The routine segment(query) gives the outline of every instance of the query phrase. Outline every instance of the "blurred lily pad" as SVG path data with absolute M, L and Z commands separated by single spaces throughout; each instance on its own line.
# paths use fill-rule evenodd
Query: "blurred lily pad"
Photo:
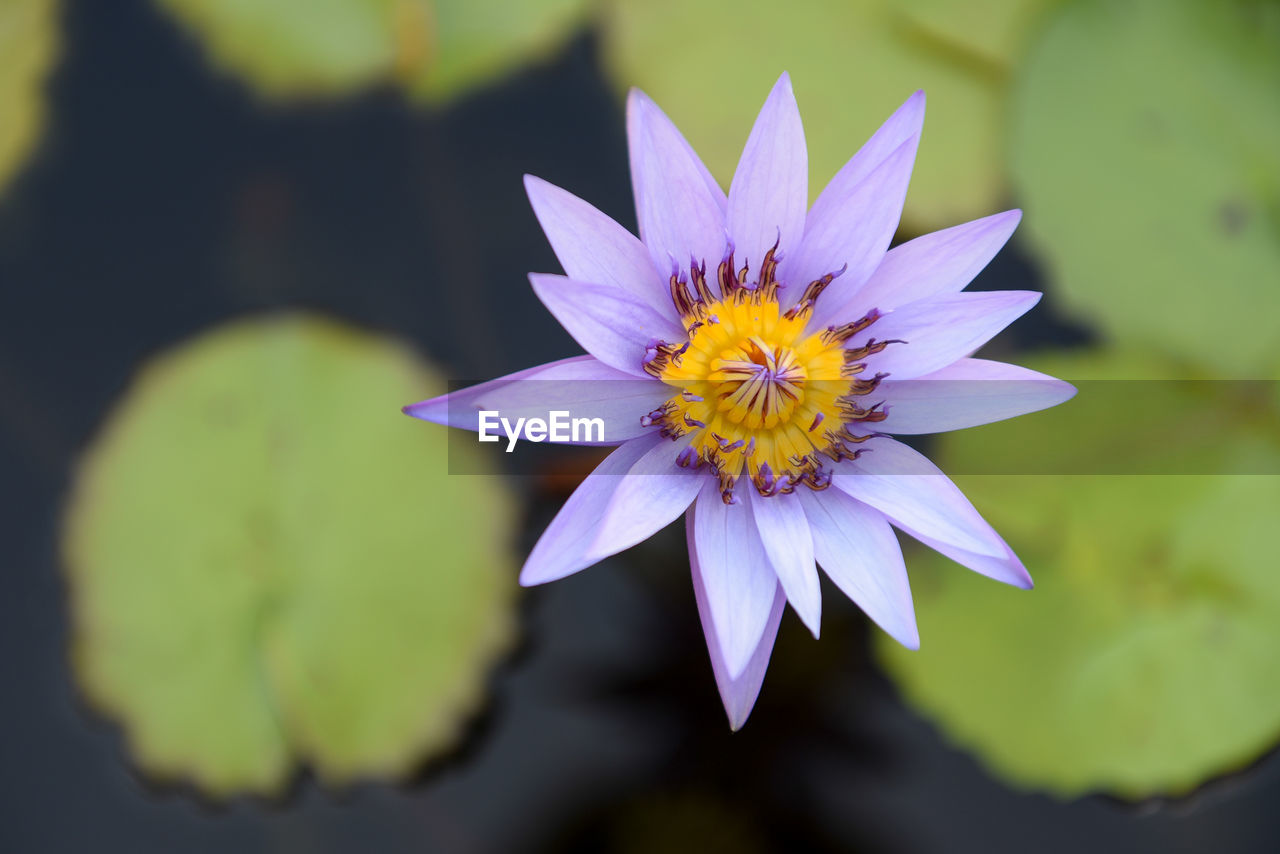
M 479 85 L 489 83 L 520 64 L 541 59 L 560 47 L 582 22 L 587 0 L 349 0 L 156 0 L 202 41 L 214 62 L 238 75 L 267 97 L 286 98 L 346 95 L 376 85 L 404 84 L 415 97 L 439 102 Z
M 1280 5 L 1246 0 L 1217 4 L 1180 0 L 1144 0 L 1122 3 L 1088 0 L 1059 7 L 1030 51 L 1010 104 L 1012 174 L 1027 210 L 1026 227 L 1042 249 L 1067 304 L 1098 323 L 1117 341 L 1155 346 L 1223 377 L 1275 377 L 1280 373 L 1280 109 Z
M 8 0 L 0 5 L 0 192 L 6 186 L 33 148 L 44 120 L 44 82 L 57 50 L 57 20 L 58 6 L 55 0 Z
M 591 0 L 422 0 L 434 7 L 431 19 L 435 32 L 430 60 L 415 69 L 406 69 L 403 79 L 411 95 L 433 102 L 443 101 L 474 88 L 492 82 L 520 65 L 548 60 L 585 23 Z
M 314 318 L 285 317 L 240 322 L 209 333 L 154 361 L 140 374 L 82 462 L 67 513 L 63 544 L 72 614 L 72 657 L 79 683 L 93 705 L 122 723 L 137 765 L 157 778 L 189 780 L 213 796 L 281 792 L 296 766 L 304 763 L 332 785 L 369 777 L 398 778 L 452 745 L 482 698 L 489 669 L 508 644 L 513 622 L 512 502 L 495 478 L 446 474 L 446 431 L 421 430 L 397 411 L 402 402 L 441 391 L 443 382 L 404 347 Z
M 1015 784 L 1068 797 L 1101 790 L 1129 798 L 1184 794 L 1212 777 L 1244 767 L 1280 741 L 1280 582 L 1271 553 L 1276 508 L 1280 506 L 1280 477 L 1264 475 L 975 475 L 955 479 L 1023 559 L 1038 585 L 1031 594 L 994 584 L 920 548 L 913 556 L 913 580 L 923 643 L 918 654 L 878 642 L 878 655 L 907 698 L 957 743 L 973 751 L 995 771 Z M 937 457 L 944 468 L 977 471 L 988 449 L 1010 441 L 1037 446 L 1042 454 L 1162 455 L 1170 445 L 1152 447 L 1146 426 L 1133 431 L 1130 443 L 1096 441 L 1066 406 L 1058 419 L 1041 419 L 1030 436 L 1013 423 L 941 436 Z M 1184 437 L 1222 460 L 1245 453 L 1274 467 L 1280 452 L 1280 418 L 1275 410 L 1220 420 L 1218 435 Z M 1040 363 L 1037 368 L 1071 378 L 1133 377 L 1145 359 L 1102 354 Z M 1130 430 L 1129 414 L 1117 410 L 1108 427 L 1118 437 Z M 1169 411 L 1193 416 L 1205 401 L 1191 397 Z M 1185 423 L 1171 416 L 1166 431 L 1176 440 Z M 1161 394 L 1176 395 L 1180 386 L 1168 385 Z
M 922 3 L 893 4 L 882 0 L 828 0 L 780 5 L 762 0 L 710 0 L 694 4 L 676 0 L 607 0 L 603 17 L 604 59 L 620 89 L 638 85 L 656 100 L 684 132 L 717 178 L 727 187 L 756 114 L 781 70 L 790 71 L 805 124 L 813 196 L 886 118 L 915 90 L 925 89 L 929 98 L 925 130 L 903 218 L 908 230 L 924 231 L 993 213 L 1005 194 L 1002 156 L 1005 80 L 1047 0 L 983 3 L 975 12 L 968 4 Z

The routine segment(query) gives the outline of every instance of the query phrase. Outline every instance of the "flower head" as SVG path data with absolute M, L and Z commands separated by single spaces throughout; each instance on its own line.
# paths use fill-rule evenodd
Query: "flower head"
M 1020 561 L 945 475 L 924 457 L 890 436 L 958 429 L 1053 406 L 1075 393 L 1070 385 L 1025 369 L 968 356 L 1037 302 L 1040 294 L 1022 291 L 966 293 L 962 290 L 1006 242 L 1021 217 L 1016 209 L 888 247 L 897 227 L 923 121 L 924 94 L 912 95 L 839 172 L 809 209 L 805 139 L 789 79 L 785 73 L 772 90 L 747 141 L 727 197 L 665 114 L 638 90 L 628 100 L 628 136 L 640 240 L 584 201 L 534 177 L 525 178 L 530 202 L 567 275 L 530 275 L 536 294 L 590 355 L 555 362 L 409 407 L 405 411 L 424 420 L 477 430 L 479 410 L 578 409 L 604 420 L 606 443 L 618 446 L 572 495 L 529 555 L 520 582 L 535 585 L 563 577 L 640 542 L 684 513 L 695 592 L 714 671 L 732 727 L 742 726 L 758 695 L 783 608 L 788 601 L 816 637 L 821 609 L 818 566 L 887 633 L 913 649 L 919 642 L 905 567 L 893 526 L 981 574 L 1024 588 L 1032 583 Z

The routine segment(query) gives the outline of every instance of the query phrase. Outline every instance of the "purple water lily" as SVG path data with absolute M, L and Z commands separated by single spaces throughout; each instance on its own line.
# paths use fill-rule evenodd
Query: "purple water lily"
M 807 157 L 802 125 L 788 76 L 781 76 L 753 126 L 727 197 L 670 120 L 639 90 L 628 98 L 627 129 L 640 239 L 580 198 L 534 177 L 525 178 L 531 204 L 567 275 L 532 274 L 537 296 L 590 355 L 562 360 L 405 408 L 415 418 L 476 430 L 478 411 L 571 410 L 603 419 L 606 443 L 619 445 L 572 495 L 533 549 L 519 579 L 530 586 L 566 577 L 649 537 L 684 513 L 695 594 L 714 672 L 732 728 L 741 727 L 755 703 L 786 602 L 817 637 L 821 612 L 818 567 L 877 624 L 909 649 L 919 645 L 910 588 L 894 526 L 977 573 L 1027 589 L 1032 580 L 1018 558 L 939 468 L 890 434 L 917 434 L 973 426 L 1056 405 L 1075 394 L 1071 385 L 1020 367 L 968 357 L 1040 299 L 1038 292 L 966 292 L 962 290 L 1008 240 L 1022 214 L 1009 211 L 918 238 L 891 249 L 919 141 L 926 99 L 921 91 L 909 98 L 841 170 L 807 211 Z

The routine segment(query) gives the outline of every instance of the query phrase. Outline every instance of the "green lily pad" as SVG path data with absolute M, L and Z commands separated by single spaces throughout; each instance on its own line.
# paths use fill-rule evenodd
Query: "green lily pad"
M 878 656 L 908 699 L 954 742 L 972 751 L 1010 783 L 1067 797 L 1100 790 L 1128 798 L 1184 794 L 1210 778 L 1244 767 L 1280 741 L 1280 582 L 1272 555 L 1275 509 L 1280 506 L 1280 477 L 1265 475 L 1165 475 L 957 475 L 959 485 L 1021 556 L 1037 583 L 1031 593 L 994 584 L 921 547 L 909 557 L 923 646 L 917 654 L 878 641 Z M 1161 456 L 1169 445 L 1149 447 L 1155 433 L 1147 422 L 1116 410 L 1108 424 L 1112 433 L 1132 441 L 1099 442 L 1095 433 L 1078 434 L 1096 411 L 1067 405 L 1029 430 L 1015 422 L 941 436 L 936 457 L 944 469 L 977 471 L 989 450 L 1011 441 L 1039 448 L 1073 471 L 1068 455 L 1090 450 L 1117 459 Z M 1194 437 L 1201 451 L 1226 464 L 1240 454 L 1274 469 L 1280 456 L 1280 415 L 1274 407 L 1265 414 L 1227 407 L 1216 437 Z M 1040 363 L 1036 368 L 1071 378 L 1131 377 L 1144 360 L 1104 354 Z M 1195 415 L 1203 389 L 1189 389 L 1180 407 L 1170 404 L 1170 414 Z M 1171 418 L 1164 431 L 1178 435 L 1184 423 Z M 1174 396 L 1182 386 L 1168 386 L 1160 393 Z
M 1116 341 L 1155 347 L 1225 377 L 1273 377 L 1280 367 L 1280 183 L 1280 6 L 1258 2 L 1208 4 L 1187 0 L 1114 3 L 1092 0 L 1061 7 L 1048 23 L 1018 78 L 1011 101 L 1011 169 L 1026 210 L 1025 227 L 1042 250 L 1067 305 L 1098 324 Z
M 405 776 L 426 759 L 451 747 L 482 699 L 489 669 L 507 647 L 513 630 L 513 502 L 495 478 L 446 474 L 446 430 L 425 430 L 398 412 L 402 403 L 441 392 L 442 380 L 399 344 L 315 318 L 289 316 L 239 322 L 200 337 L 146 366 L 84 457 L 67 510 L 63 546 L 72 614 L 72 659 L 80 687 L 93 705 L 123 725 L 136 764 L 155 778 L 191 781 L 213 796 L 281 792 L 297 765 L 307 764 L 327 783 Z
M 438 102 L 494 80 L 523 63 L 543 59 L 559 48 L 583 21 L 587 0 L 257 0 L 156 0 L 202 41 L 214 62 L 244 79 L 264 96 L 275 98 L 342 96 L 377 85 L 403 84 L 415 97 Z
M 33 148 L 44 121 L 45 106 L 43 84 L 57 51 L 58 33 L 58 6 L 55 0 L 8 0 L 0 6 L 0 192 L 6 186 Z
M 637 85 L 654 98 L 682 130 L 718 179 L 727 187 L 758 109 L 780 72 L 790 71 L 804 122 L 809 151 L 810 189 L 814 196 L 879 125 L 915 90 L 925 88 L 929 101 L 924 133 L 903 219 L 908 229 L 923 232 L 998 211 L 1005 194 L 1001 150 L 1006 75 L 1045 0 L 986 5 L 976 21 L 950 13 L 946 4 L 892 4 L 878 0 L 824 0 L 780 6 L 765 0 L 713 0 L 692 4 L 677 0 L 607 0 L 603 17 L 603 43 L 606 66 L 621 90 Z M 1003 34 L 982 41 L 980 52 L 968 47 L 975 29 Z
M 897 11 L 926 37 L 936 40 L 938 47 L 966 54 L 971 62 L 984 63 L 1006 71 L 1017 62 L 1046 10 L 1062 0 L 970 0 L 964 3 L 956 3 L 951 0 L 911 0 L 898 6 Z
M 429 36 L 424 0 L 207 0 L 155 0 L 201 41 L 214 62 L 250 82 L 261 94 L 271 97 L 343 95 L 386 79 L 396 64 L 417 61 Z
M 591 0 L 435 0 L 432 21 L 435 29 L 434 50 L 429 62 L 402 76 L 411 95 L 432 102 L 440 102 L 498 79 L 518 66 L 548 60 L 585 22 Z

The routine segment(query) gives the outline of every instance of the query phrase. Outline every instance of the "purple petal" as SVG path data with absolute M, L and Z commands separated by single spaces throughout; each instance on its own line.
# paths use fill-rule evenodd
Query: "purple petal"
M 1023 589 L 1030 589 L 1034 586 L 1032 579 L 1020 560 L 1001 538 L 1003 553 L 997 557 L 969 552 L 942 541 L 924 535 L 904 525 L 898 524 L 899 528 L 925 545 L 956 562 L 978 573 L 998 581 Z
M 599 559 L 626 549 L 648 538 L 680 516 L 691 504 L 704 483 L 716 481 L 706 473 L 678 466 L 675 461 L 688 442 L 678 443 L 665 439 L 649 450 L 632 465 L 613 492 L 598 519 L 596 536 L 587 553 L 589 557 Z
M 865 178 L 904 143 L 921 134 L 926 106 L 925 94 L 922 90 L 914 93 L 897 109 L 843 167 L 824 189 L 810 212 L 810 219 L 827 218 L 841 204 L 840 200 L 846 196 Z
M 670 388 L 651 378 L 640 379 L 609 367 L 589 354 L 542 365 L 406 407 L 402 410 L 412 417 L 456 428 L 479 431 L 479 410 L 497 411 L 514 425 L 517 418 L 547 418 L 550 412 L 561 410 L 572 413 L 572 417 L 600 418 L 604 423 L 603 441 L 571 441 L 567 444 L 616 444 L 649 433 L 653 429 L 642 426 L 641 417 L 658 407 L 672 395 Z
M 821 605 L 820 585 L 815 563 L 812 535 L 800 501 L 794 494 L 781 494 L 770 497 L 762 497 L 752 489 L 746 489 L 758 533 L 768 560 L 794 609 L 816 638 L 819 634 Z
M 806 221 L 806 232 L 817 224 L 837 218 L 855 188 L 905 143 L 920 136 L 925 110 L 925 96 L 923 91 L 918 91 L 907 99 L 830 181 L 809 211 Z M 795 266 L 799 256 L 791 255 L 780 264 L 780 273 L 792 286 L 788 292 L 793 299 L 797 297 L 807 283 L 817 277 L 839 268 L 843 261 L 837 260 L 833 266 L 814 273 L 814 269 L 831 263 L 830 259 L 815 258 L 801 271 Z M 841 289 L 850 286 L 846 280 L 839 285 Z
M 524 179 L 527 193 L 536 216 L 569 278 L 591 283 L 616 286 L 653 307 L 674 323 L 678 323 L 678 316 L 672 303 L 666 278 L 658 274 L 644 244 L 611 218 L 578 197 L 537 177 L 526 175 Z
M 783 268 L 782 272 L 789 286 L 786 293 L 790 302 L 797 300 L 807 283 L 848 265 L 844 272 L 831 286 L 832 296 L 839 299 L 842 292 L 856 290 L 867 280 L 881 262 L 898 225 L 915 156 L 918 137 L 911 137 L 897 148 L 843 197 L 824 206 L 821 217 L 811 212 L 806 220 L 804 236 L 792 262 Z
M 557 580 L 594 564 L 605 556 L 590 552 L 597 536 L 597 529 L 615 492 L 626 480 L 625 474 L 658 444 L 670 445 L 669 441 L 655 434 L 625 443 L 616 449 L 579 485 L 544 532 L 532 550 L 520 574 L 520 584 L 529 586 Z
M 1071 384 L 1022 367 L 988 360 L 966 358 L 913 380 L 882 382 L 878 389 L 887 403 L 888 418 L 876 425 L 878 431 L 896 434 L 917 434 L 941 432 L 981 425 L 1049 408 L 1073 398 L 1077 391 Z
M 866 362 L 869 373 L 886 372 L 895 380 L 914 379 L 941 369 L 974 352 L 1039 301 L 1041 294 L 1027 291 L 992 291 L 988 292 L 965 292 L 913 303 L 886 314 L 874 323 L 865 334 L 878 340 L 896 340 L 906 342 L 890 344 L 886 349 L 869 357 Z M 850 345 L 861 343 L 861 339 L 854 339 Z
M 674 342 L 686 339 L 685 331 L 644 302 L 612 286 L 585 283 L 552 274 L 530 274 L 530 280 L 537 295 L 548 309 L 581 346 L 606 365 L 638 377 L 649 377 L 642 368 L 646 350 L 655 339 Z
M 1003 557 L 1006 550 L 1004 543 L 953 482 L 927 458 L 902 443 L 886 438 L 877 438 L 863 446 L 867 453 L 839 465 L 833 478 L 833 485 L 859 501 L 879 511 L 893 523 L 960 549 L 993 557 Z
M 804 228 L 807 203 L 807 153 L 802 123 L 788 74 L 783 73 L 764 104 L 746 144 L 733 178 L 728 199 L 727 228 L 735 246 L 738 263 L 747 262 L 757 271 L 766 252 L 780 239 L 783 255 L 799 246 Z
M 720 485 L 714 477 L 706 477 L 694 515 L 694 543 L 713 630 L 730 679 L 737 679 L 745 670 L 761 640 L 770 615 L 778 580 L 767 560 L 748 505 L 744 501 L 728 506 L 721 500 Z
M 691 507 L 686 518 L 686 536 L 690 558 L 695 597 L 717 685 L 732 730 L 739 730 L 751 712 L 761 688 L 786 601 L 781 586 L 775 584 L 773 603 L 763 634 L 745 669 L 737 678 L 730 678 L 714 627 L 694 540 L 695 508 Z
M 798 492 L 812 531 L 817 561 L 840 589 L 886 632 L 909 649 L 918 649 L 919 641 L 909 584 L 899 544 L 884 515 L 838 490 L 831 489 L 820 492 L 802 490 Z
M 648 97 L 638 90 L 632 89 L 627 103 L 627 124 L 632 182 L 636 201 L 640 235 L 658 272 L 666 275 L 674 262 L 685 267 L 693 257 L 714 267 L 725 250 L 725 219 L 726 197 L 695 153 L 674 125 Z
M 924 299 L 961 290 L 984 268 L 1009 239 L 1021 218 L 1021 210 L 1012 210 L 919 237 L 890 250 L 862 288 L 842 288 L 830 297 L 818 302 L 811 323 L 815 329 L 863 316 L 871 307 L 885 312 Z

